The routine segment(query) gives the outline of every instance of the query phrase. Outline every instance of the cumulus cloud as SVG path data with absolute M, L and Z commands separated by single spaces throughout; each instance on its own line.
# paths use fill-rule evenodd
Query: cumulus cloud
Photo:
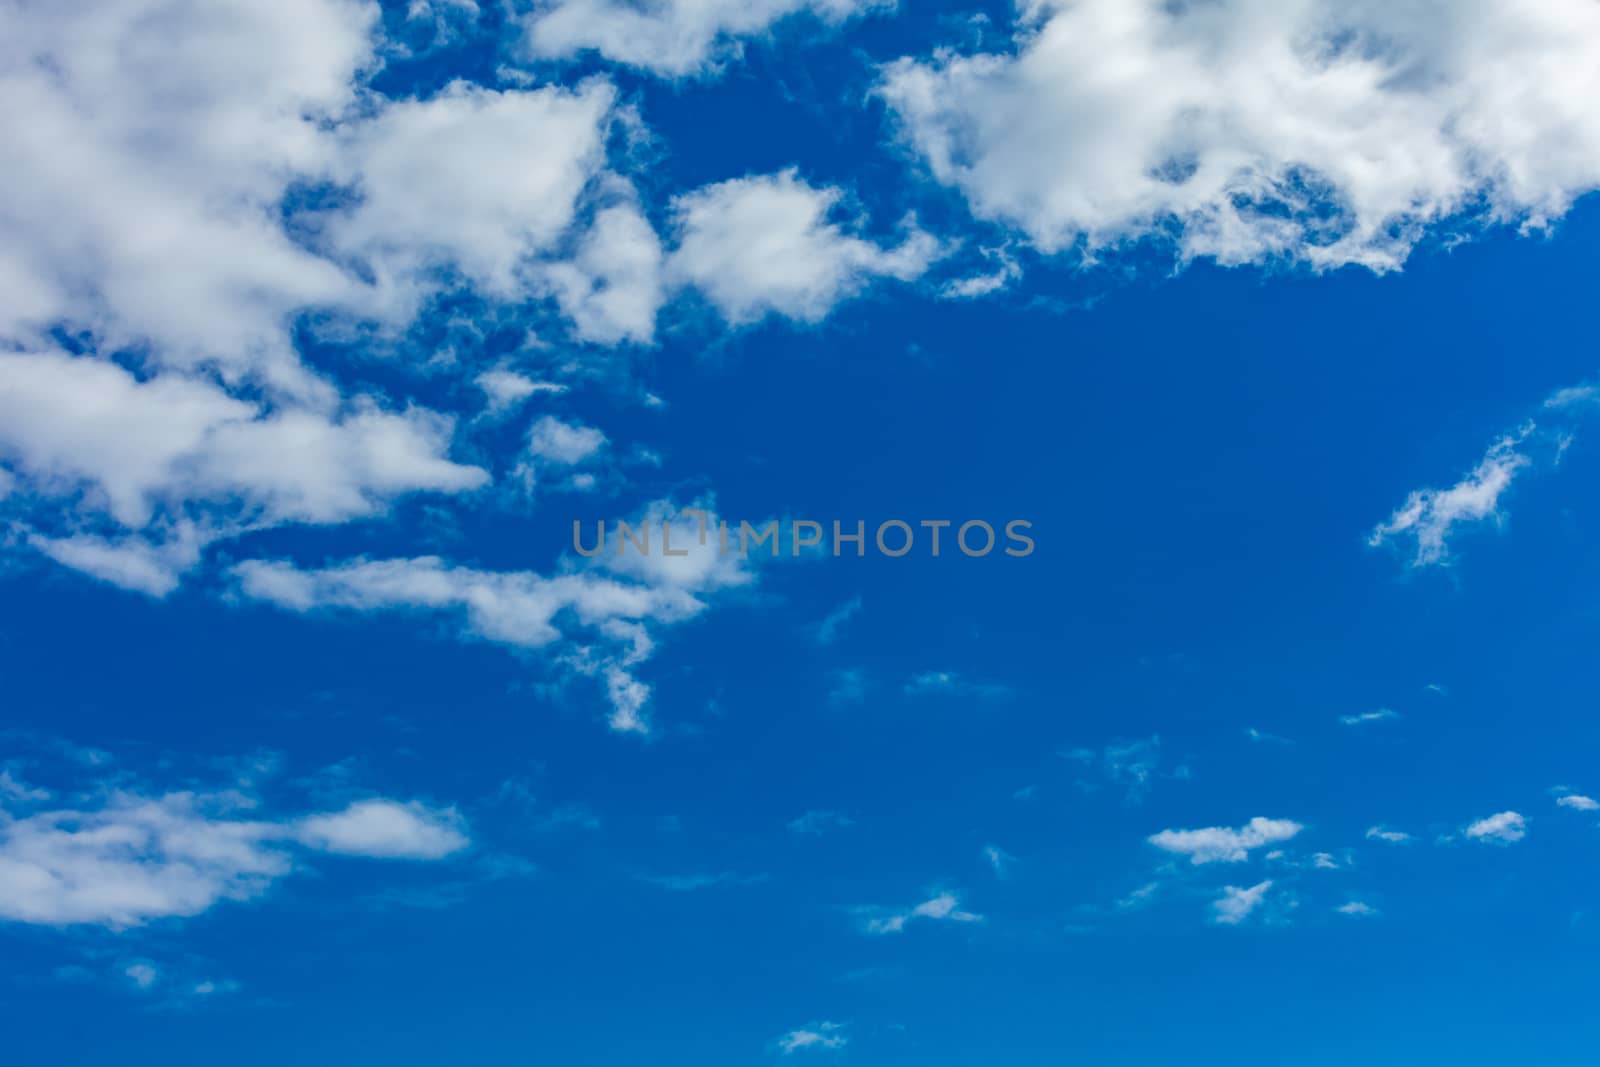
M 332 853 L 381 858 L 435 859 L 447 856 L 466 847 L 468 840 L 461 828 L 461 820 L 454 810 L 435 810 L 417 803 L 401 804 L 385 800 L 367 800 L 354 803 L 339 812 L 309 816 L 299 820 L 293 828 L 295 838 L 309 847 Z
M 1373 917 L 1378 915 L 1378 910 L 1363 901 L 1350 901 L 1335 908 L 1337 913 L 1352 917 Z
M 1222 0 L 1174 4 L 1161 0 L 1032 0 L 1019 4 L 1021 22 L 1011 51 L 900 59 L 883 71 L 881 92 L 901 122 L 905 138 L 939 181 L 961 190 L 976 215 L 1017 228 L 1044 252 L 1101 250 L 1151 237 L 1170 241 L 1183 259 L 1210 257 L 1229 265 L 1282 257 L 1322 268 L 1358 263 L 1380 271 L 1398 267 L 1424 232 L 1464 213 L 1479 221 L 1539 226 L 1563 215 L 1574 199 L 1600 184 L 1600 119 L 1579 102 L 1600 95 L 1600 8 L 1585 0 L 1508 4 L 1479 0 L 1395 4 L 1371 0 Z
M 1587 796 L 1578 794 L 1566 794 L 1557 798 L 1556 803 L 1560 806 L 1579 811 L 1588 812 L 1600 810 L 1600 803 Z
M 1505 811 L 1478 820 L 1470 824 L 1465 831 L 1467 837 L 1482 842 L 1501 845 L 1515 844 L 1526 836 L 1526 818 L 1515 811 Z
M 1248 888 L 1225 886 L 1221 896 L 1212 902 L 1213 922 L 1225 925 L 1237 925 L 1249 917 L 1263 902 L 1267 893 L 1274 884 L 1272 880 L 1266 880 Z
M 700 290 L 732 325 L 747 325 L 773 313 L 804 323 L 817 323 L 839 302 L 859 292 L 871 279 L 885 277 L 908 281 L 921 275 L 940 252 L 937 240 L 913 227 L 898 246 L 887 248 L 849 232 L 833 219 L 844 193 L 835 187 L 812 187 L 792 169 L 773 174 L 732 179 L 685 194 L 673 202 L 679 244 L 667 261 L 668 276 L 676 286 L 691 285 Z
M 534 258 L 553 247 L 576 221 L 579 195 L 603 169 L 605 126 L 616 91 L 604 81 L 592 81 L 572 90 L 556 87 L 499 91 L 457 83 L 430 99 L 394 102 L 372 118 L 341 130 L 336 158 L 340 178 L 360 197 L 353 209 L 326 220 L 324 236 L 332 248 L 363 263 L 375 278 L 380 292 L 392 289 L 404 313 L 438 267 L 455 268 L 484 295 L 511 300 L 534 292 Z
M 704 74 L 741 53 L 739 38 L 765 34 L 776 21 L 805 12 L 833 24 L 881 4 L 883 0 L 649 0 L 644 4 L 623 0 L 539 0 L 525 20 L 528 48 L 534 57 L 549 59 L 569 58 L 587 50 L 595 50 L 608 60 L 670 77 Z
M 89 807 L 16 813 L 8 803 L 0 807 L 0 920 L 59 926 L 88 924 L 124 928 L 159 919 L 197 915 L 220 901 L 254 898 L 297 867 L 296 848 L 389 859 L 438 859 L 464 848 L 469 843 L 454 813 L 383 799 L 362 800 L 342 810 L 285 820 L 262 817 L 253 799 L 237 792 L 211 793 L 177 792 L 153 795 L 113 789 Z
M 843 1024 L 831 1022 L 819 1022 L 789 1032 L 776 1041 L 779 1052 L 786 1055 L 803 1050 L 834 1050 L 842 1048 L 849 1042 L 843 1031 Z
M 1214 827 L 1189 830 L 1164 830 L 1147 838 L 1150 843 L 1165 851 L 1188 856 L 1192 864 L 1199 865 L 1217 862 L 1237 863 L 1246 860 L 1253 849 L 1293 839 L 1304 827 L 1290 820 L 1255 817 L 1242 828 Z
M 606 444 L 606 436 L 594 427 L 563 421 L 552 416 L 545 416 L 534 422 L 529 435 L 529 452 L 538 459 L 559 466 L 572 466 L 589 459 Z
M 162 596 L 197 562 L 204 542 L 223 533 L 284 523 L 336 523 L 376 514 L 397 496 L 420 491 L 455 493 L 477 488 L 489 480 L 485 470 L 448 459 L 453 420 L 428 410 L 385 411 L 372 399 L 356 398 L 332 414 L 300 409 L 272 410 L 230 395 L 211 381 L 174 372 L 142 381 L 115 363 L 54 351 L 0 353 L 0 450 L 34 494 L 103 527 L 62 536 L 32 531 L 29 543 L 56 561 L 129 588 Z M 39 522 L 52 521 L 48 507 Z

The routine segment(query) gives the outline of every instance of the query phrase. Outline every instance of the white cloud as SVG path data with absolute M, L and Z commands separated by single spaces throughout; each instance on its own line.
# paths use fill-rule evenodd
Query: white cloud
M 1533 429 L 1531 424 L 1516 435 L 1503 437 L 1492 446 L 1474 470 L 1449 489 L 1425 489 L 1412 492 L 1404 504 L 1370 533 L 1369 544 L 1376 547 L 1398 538 L 1413 540 L 1416 548 L 1410 565 L 1418 567 L 1447 563 L 1449 558 L 1449 540 L 1455 528 L 1463 524 L 1501 520 L 1498 504 L 1501 496 L 1508 490 L 1517 474 L 1532 461 L 1517 449 Z
M 586 570 L 568 570 L 549 576 L 527 571 L 489 571 L 451 564 L 437 557 L 353 561 L 318 569 L 302 569 L 284 560 L 251 560 L 230 570 L 242 595 L 300 613 L 314 610 L 439 612 L 461 617 L 467 635 L 520 649 L 544 649 L 566 640 L 556 659 L 567 668 L 602 681 L 612 706 L 611 726 L 619 731 L 648 732 L 644 709 L 651 691 L 631 671 L 653 652 L 652 629 L 691 619 L 705 608 L 707 594 L 748 583 L 753 577 L 736 556 L 720 557 L 714 538 L 702 547 L 695 539 L 694 524 L 682 519 L 673 505 L 658 501 L 644 512 L 658 538 L 662 521 L 673 519 L 673 542 L 688 554 L 666 558 L 658 549 L 648 556 L 603 554 Z
M 455 493 L 475 489 L 488 480 L 485 470 L 448 460 L 453 424 L 449 418 L 426 410 L 384 411 L 371 399 L 357 398 L 333 415 L 293 407 L 273 410 L 234 397 L 206 379 L 170 372 L 142 380 L 115 364 L 56 351 L 0 353 L 0 451 L 34 492 L 65 507 L 82 492 L 76 510 L 139 536 L 33 535 L 29 542 L 58 561 L 128 587 L 160 595 L 176 585 L 176 575 L 196 563 L 204 540 L 225 530 L 287 523 L 335 523 L 376 514 L 397 496 L 420 491 Z
M 465 846 L 467 838 L 440 812 L 387 800 L 361 801 L 342 811 L 281 821 L 255 817 L 255 801 L 237 792 L 205 794 L 182 792 L 153 796 L 118 790 L 104 795 L 95 806 L 16 815 L 0 810 L 0 919 L 46 925 L 91 924 L 122 928 L 160 919 L 196 915 L 222 900 L 241 900 L 257 896 L 296 867 L 293 843 L 319 850 L 387 858 L 436 859 Z
M 789 1032 L 777 1040 L 778 1050 L 785 1055 L 806 1049 L 819 1050 L 834 1050 L 842 1048 L 848 1043 L 848 1039 L 844 1036 L 842 1024 L 831 1022 L 820 1022 Z
M 1341 914 L 1353 917 L 1375 917 L 1379 912 L 1370 905 L 1360 901 L 1351 901 L 1337 907 L 1335 911 Z
M 567 386 L 557 383 L 538 381 L 513 371 L 497 368 L 479 374 L 474 380 L 488 400 L 487 415 L 500 415 L 512 410 L 530 397 L 539 393 L 561 394 L 567 391 Z
M 537 0 L 534 10 L 525 20 L 529 50 L 535 58 L 568 58 L 593 49 L 612 62 L 641 68 L 663 76 L 678 77 L 705 73 L 740 54 L 739 38 L 763 35 L 778 20 L 803 12 L 834 23 L 881 4 L 881 0 L 652 0 L 643 4 L 619 0 Z
M 148 964 L 138 963 L 127 966 L 124 970 L 124 975 L 138 988 L 142 990 L 151 988 L 158 980 L 160 976 L 156 968 Z
M 1600 810 L 1600 803 L 1585 795 L 1573 794 L 1567 794 L 1557 798 L 1556 803 L 1561 806 L 1579 811 L 1588 812 Z
M 1412 836 L 1407 833 L 1393 830 L 1380 826 L 1373 826 L 1366 831 L 1365 836 L 1368 840 L 1374 840 L 1392 844 L 1402 844 L 1410 841 Z
M 370 120 L 341 130 L 338 156 L 339 176 L 361 195 L 356 208 L 327 221 L 326 239 L 342 254 L 359 258 L 375 275 L 380 292 L 392 287 L 404 317 L 409 317 L 412 301 L 437 266 L 455 267 L 483 293 L 505 300 L 531 294 L 533 258 L 550 249 L 576 221 L 579 195 L 604 168 L 604 133 L 616 92 L 604 81 L 590 81 L 573 90 L 551 87 L 521 91 L 497 91 L 456 83 L 431 99 L 394 102 Z
M 378 5 L 357 0 L 291 0 L 266 5 L 245 0 L 116 0 L 107 3 L 10 5 L 0 56 L 8 113 L 7 162 L 0 179 L 0 336 L 33 343 L 62 319 L 93 331 L 106 351 L 152 341 L 154 357 L 168 366 L 220 365 L 231 374 L 251 372 L 294 392 L 315 391 L 286 330 L 297 309 L 360 300 L 360 284 L 335 264 L 296 244 L 282 226 L 278 207 L 292 182 L 324 173 L 334 157 L 327 125 L 355 103 L 358 72 L 371 67 Z
M 1580 102 L 1600 96 L 1600 9 L 1586 0 L 1507 4 L 1481 0 L 1432 0 L 1403 5 L 1370 0 L 1228 0 L 1179 4 L 1158 0 L 1027 0 L 1014 51 L 900 60 L 884 70 L 882 92 L 937 179 L 962 190 L 975 214 L 1019 228 L 1045 252 L 1078 247 L 1089 253 L 1148 237 L 1170 238 L 1183 258 L 1212 257 L 1228 265 L 1284 256 L 1321 268 L 1356 262 L 1381 270 L 1398 266 L 1426 229 L 1462 212 L 1493 221 L 1539 225 L 1562 215 L 1576 197 L 1600 185 L 1600 118 Z
M 1368 712 L 1347 714 L 1340 717 L 1340 722 L 1347 726 L 1354 726 L 1395 719 L 1399 717 L 1392 709 L 1381 708 Z
M 788 822 L 786 827 L 794 833 L 812 835 L 819 835 L 830 829 L 845 828 L 853 825 L 853 820 L 847 816 L 837 812 L 824 810 L 811 810 Z
M 1011 866 L 1016 862 L 1016 858 L 997 846 L 993 845 L 985 845 L 981 851 L 982 857 L 992 870 L 996 877 L 1003 879 L 1008 876 Z
M 1165 830 L 1148 837 L 1149 842 L 1165 851 L 1188 856 L 1192 864 L 1199 865 L 1217 862 L 1241 862 L 1247 859 L 1249 852 L 1265 845 L 1286 841 L 1296 836 L 1304 828 L 1297 822 L 1256 817 L 1241 828 L 1212 827 L 1190 830 Z
M 1271 880 L 1266 880 L 1248 888 L 1229 886 L 1224 887 L 1222 896 L 1213 901 L 1213 921 L 1218 924 L 1236 925 L 1242 922 L 1262 904 L 1266 894 L 1274 884 Z
M 1505 811 L 1475 821 L 1466 828 L 1465 832 L 1467 837 L 1483 842 L 1504 845 L 1516 843 L 1526 837 L 1526 818 L 1515 811 Z
M 626 341 L 648 343 L 653 339 L 657 312 L 665 300 L 662 247 L 654 230 L 634 203 L 622 203 L 598 211 L 571 258 L 547 265 L 541 274 L 581 339 L 614 345 Z
M 837 607 L 816 625 L 814 633 L 817 642 L 824 645 L 831 644 L 839 638 L 842 628 L 862 609 L 863 603 L 861 596 L 857 596 Z
M 962 923 L 982 922 L 982 916 L 962 909 L 958 897 L 951 893 L 943 892 L 908 910 L 874 914 L 868 917 L 864 928 L 868 933 L 877 934 L 899 933 L 905 929 L 908 923 L 915 920 L 948 921 Z
M 673 201 L 679 242 L 666 265 L 672 283 L 697 287 L 733 326 L 747 325 L 773 313 L 805 323 L 817 323 L 839 302 L 859 292 L 869 281 L 883 276 L 907 281 L 920 276 L 939 253 L 938 241 L 913 227 L 898 247 L 886 248 L 850 233 L 831 219 L 844 195 L 837 187 L 813 188 L 791 169 L 774 174 L 733 179 L 685 194 Z
M 453 809 L 431 809 L 418 803 L 400 804 L 387 800 L 371 799 L 353 803 L 342 811 L 304 817 L 293 826 L 296 839 L 309 847 L 333 853 L 380 858 L 439 859 L 467 847 L 468 839 L 461 829 L 461 820 Z
M 590 458 L 606 444 L 606 436 L 600 431 L 592 427 L 563 421 L 552 416 L 543 416 L 532 425 L 529 436 L 529 451 L 534 457 L 547 463 L 564 466 L 576 465 Z

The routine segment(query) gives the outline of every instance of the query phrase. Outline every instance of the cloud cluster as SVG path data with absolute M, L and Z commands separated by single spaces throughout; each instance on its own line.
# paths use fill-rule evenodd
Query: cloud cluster
M 901 59 L 883 71 L 881 93 L 898 117 L 905 138 L 939 181 L 961 190 L 976 215 L 1020 229 L 1040 250 L 1097 252 L 1149 238 L 1170 242 L 1183 259 L 1209 257 L 1228 265 L 1283 258 L 1322 268 L 1358 263 L 1381 271 L 1399 266 L 1428 228 L 1465 213 L 1480 221 L 1538 226 L 1562 215 L 1576 197 L 1600 185 L 1600 116 L 1581 102 L 1600 96 L 1600 8 L 1586 0 L 1507 4 L 1489 0 L 1431 0 L 1402 4 L 1371 0 L 1025 0 L 1012 50 Z
M 613 62 L 646 70 L 661 76 L 680 77 L 707 73 L 741 53 L 740 39 L 763 34 L 777 21 L 804 12 L 833 24 L 882 4 L 882 0 L 651 0 L 643 4 L 619 0 L 539 0 L 524 21 L 528 49 L 536 58 L 565 59 L 591 49 Z
M 384 859 L 437 860 L 467 848 L 469 841 L 456 811 L 379 798 L 360 800 L 340 810 L 276 819 L 260 816 L 253 799 L 234 791 L 215 793 L 174 792 L 157 795 L 115 790 L 100 797 L 95 806 L 31 811 L 6 802 L 0 808 L 0 919 L 53 926 L 92 924 L 123 928 L 165 918 L 197 915 L 220 901 L 251 899 L 298 867 L 297 849 Z

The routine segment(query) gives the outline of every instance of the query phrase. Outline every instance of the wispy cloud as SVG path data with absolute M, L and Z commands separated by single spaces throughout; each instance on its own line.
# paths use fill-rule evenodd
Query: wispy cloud
M 779 1052 L 786 1055 L 805 1050 L 836 1050 L 845 1047 L 849 1039 L 843 1034 L 844 1025 L 833 1022 L 812 1023 L 800 1029 L 793 1030 L 779 1038 L 776 1043 Z
M 1556 803 L 1560 806 L 1579 811 L 1589 812 L 1600 810 L 1600 803 L 1585 795 L 1570 793 L 1557 797 Z
M 1412 840 L 1411 834 L 1394 830 L 1378 825 L 1367 829 L 1365 836 L 1368 840 L 1373 840 L 1391 844 L 1397 844 L 1406 843 Z
M 1344 726 L 1355 726 L 1390 720 L 1399 718 L 1398 713 L 1388 708 L 1379 708 L 1372 711 L 1342 715 L 1339 720 Z
M 798 834 L 819 835 L 831 829 L 847 828 L 853 824 L 853 820 L 842 813 L 826 810 L 811 810 L 785 824 L 789 830 Z
M 928 671 L 912 676 L 903 687 L 903 692 L 910 696 L 964 696 L 985 699 L 996 699 L 1009 696 L 1012 690 L 1003 684 L 972 680 L 952 671 Z
M 959 899 L 954 893 L 942 892 L 908 910 L 883 912 L 877 909 L 868 909 L 864 930 L 872 934 L 886 934 L 902 932 L 911 921 L 921 920 L 972 923 L 982 921 L 982 916 L 961 908 Z
M 816 624 L 813 630 L 813 635 L 818 643 L 825 645 L 834 643 L 839 637 L 844 627 L 863 607 L 862 597 L 857 596 L 841 605 Z

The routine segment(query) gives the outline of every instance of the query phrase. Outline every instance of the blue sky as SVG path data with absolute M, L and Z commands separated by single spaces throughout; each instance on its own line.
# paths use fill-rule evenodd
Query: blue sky
M 1592 1061 L 1600 736 L 1590 681 L 1600 628 L 1590 255 L 1600 237 L 1600 122 L 1578 105 L 1600 87 L 1600 18 L 1589 5 L 1053 2 L 1028 7 L 854 3 L 542 3 L 118 0 L 91 11 L 19 0 L 0 5 L 0 92 L 18 148 L 0 190 L 0 1033 L 15 1064 L 185 1063 L 918 1064 L 1584 1064 Z M 1035 552 L 760 559 L 578 557 L 572 522 L 658 520 L 696 506 L 733 521 L 1027 520 Z

